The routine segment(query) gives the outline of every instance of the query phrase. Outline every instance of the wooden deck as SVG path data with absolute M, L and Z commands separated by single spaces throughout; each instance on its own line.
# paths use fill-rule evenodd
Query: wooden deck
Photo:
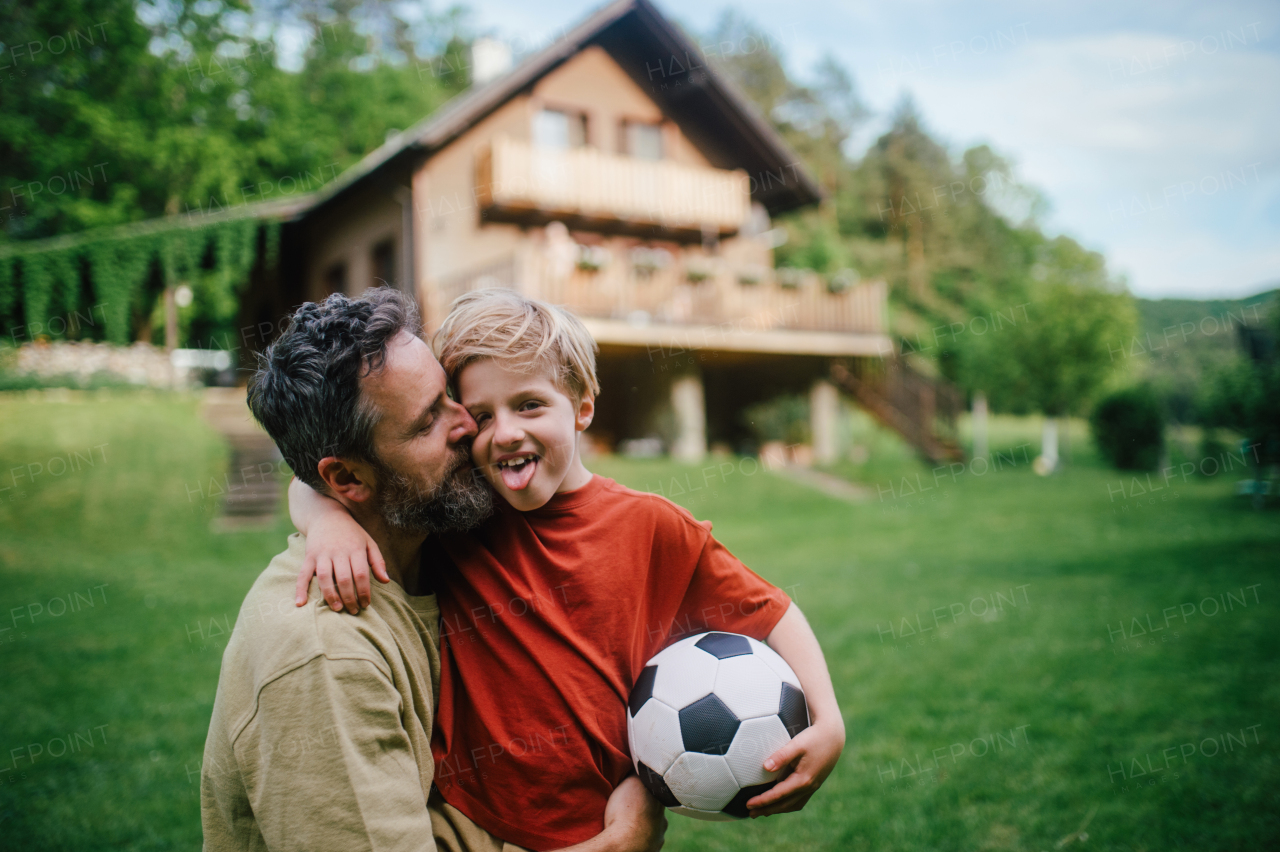
M 771 270 L 759 271 L 756 283 L 743 283 L 739 271 L 714 262 L 697 270 L 709 276 L 696 282 L 690 280 L 689 262 L 675 257 L 669 267 L 642 274 L 628 258 L 614 258 L 598 271 L 587 271 L 570 264 L 560 266 L 532 245 L 528 250 L 440 282 L 429 288 L 431 325 L 436 325 L 454 299 L 467 291 L 502 286 L 570 309 L 584 318 L 623 321 L 635 327 L 662 326 L 712 326 L 724 332 L 804 331 L 880 336 L 885 334 L 887 286 L 883 281 L 865 282 L 840 293 L 832 293 L 818 275 L 801 276 L 784 287 Z

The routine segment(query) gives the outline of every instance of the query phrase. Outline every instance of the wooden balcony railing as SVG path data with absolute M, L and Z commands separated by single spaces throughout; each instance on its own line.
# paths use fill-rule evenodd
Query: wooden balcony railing
M 754 331 L 797 330 L 880 335 L 886 333 L 886 284 L 881 281 L 865 282 L 840 293 L 831 293 L 818 275 L 803 276 L 790 287 L 782 286 L 772 271 L 756 272 L 760 280 L 743 284 L 740 273 L 721 262 L 698 269 L 709 277 L 691 283 L 687 263 L 677 258 L 668 267 L 642 274 L 625 258 L 615 258 L 602 268 L 591 272 L 570 265 L 567 270 L 534 245 L 492 264 L 442 280 L 430 288 L 433 325 L 441 319 L 452 301 L 466 291 L 503 286 L 569 308 L 582 317 L 625 320 L 641 325 L 725 325 Z
M 583 226 L 622 232 L 650 232 L 655 228 L 679 239 L 698 240 L 708 233 L 722 236 L 736 233 L 748 216 L 750 205 L 748 180 L 744 172 L 687 166 L 665 161 L 644 161 L 587 148 L 564 150 L 544 149 L 499 136 L 480 154 L 477 164 L 477 192 L 482 213 L 490 220 L 543 222 L 559 219 L 572 227 Z

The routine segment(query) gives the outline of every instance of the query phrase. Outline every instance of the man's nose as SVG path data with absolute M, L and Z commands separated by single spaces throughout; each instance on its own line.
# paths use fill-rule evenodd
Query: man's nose
M 474 438 L 478 431 L 477 425 L 468 411 L 456 401 L 448 400 L 450 412 L 454 418 L 454 422 L 448 434 L 448 439 L 451 444 Z

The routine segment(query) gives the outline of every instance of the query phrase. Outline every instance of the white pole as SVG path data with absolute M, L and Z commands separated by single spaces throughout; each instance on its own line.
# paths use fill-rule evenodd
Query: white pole
M 1042 435 L 1042 450 L 1041 454 L 1043 473 L 1049 474 L 1058 468 L 1058 424 L 1056 418 L 1046 417 L 1044 421 Z
M 973 436 L 973 458 L 987 458 L 989 449 L 988 442 L 988 409 L 987 400 L 984 392 L 979 390 L 974 392 L 972 416 Z

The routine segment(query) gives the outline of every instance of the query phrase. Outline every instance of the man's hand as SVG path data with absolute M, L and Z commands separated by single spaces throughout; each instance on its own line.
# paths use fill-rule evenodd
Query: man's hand
M 559 852 L 658 852 L 662 847 L 667 824 L 664 807 L 652 796 L 635 775 L 630 775 L 614 790 L 607 803 L 604 818 L 604 830 L 592 839 L 565 849 Z
M 631 775 L 622 782 L 611 795 L 606 805 L 605 818 L 605 832 L 615 829 L 620 846 L 613 847 L 620 852 L 657 852 L 663 845 L 667 822 L 663 805 L 654 798 L 635 775 Z
M 804 730 L 765 761 L 764 766 L 769 772 L 779 769 L 790 770 L 773 788 L 746 802 L 751 818 L 801 810 L 834 769 L 845 744 L 844 724 L 826 724 L 819 722 Z

